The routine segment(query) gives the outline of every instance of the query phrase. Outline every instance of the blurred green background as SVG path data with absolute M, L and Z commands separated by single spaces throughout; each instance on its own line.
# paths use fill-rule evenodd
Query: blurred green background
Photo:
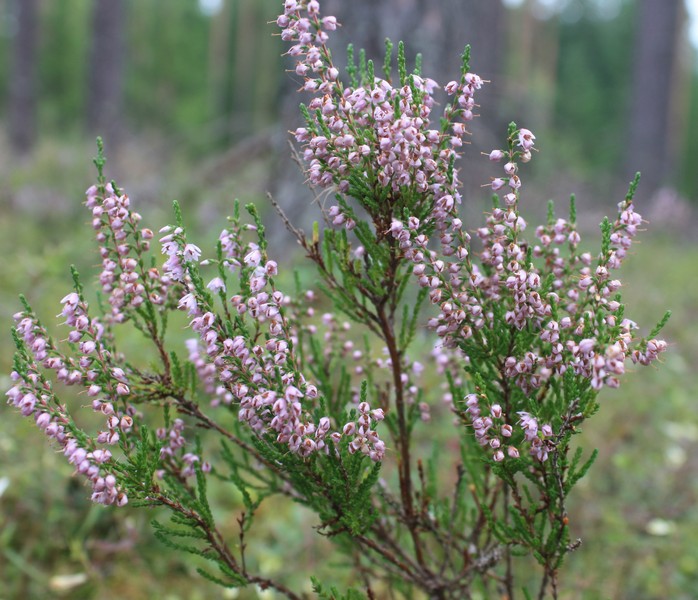
M 479 153 L 500 146 L 509 119 L 535 131 L 540 152 L 525 170 L 526 202 L 531 215 L 543 214 L 548 197 L 565 206 L 569 192 L 575 192 L 588 246 L 598 239 L 596 226 L 604 214 L 612 214 L 635 170 L 644 172 L 638 208 L 651 223 L 622 273 L 629 316 L 649 328 L 669 307 L 674 314 L 664 334 L 671 346 L 661 366 L 631 374 L 619 391 L 604 392 L 601 412 L 583 433 L 586 445 L 600 449 L 600 459 L 576 493 L 571 526 L 584 543 L 568 560 L 563 599 L 698 599 L 698 379 L 698 260 L 696 204 L 698 200 L 698 2 L 691 0 L 470 0 L 324 0 L 324 11 L 338 16 L 344 27 L 335 35 L 337 56 L 350 38 L 379 60 L 384 36 L 406 40 L 409 53 L 424 52 L 424 73 L 444 83 L 455 76 L 463 44 L 473 45 L 472 68 L 490 82 L 479 97 L 481 118 L 473 125 L 473 144 L 464 150 L 465 212 L 474 228 L 488 196 L 479 189 L 493 173 Z M 316 216 L 296 166 L 288 158 L 287 131 L 297 125 L 298 79 L 290 73 L 273 23 L 282 2 L 275 0 L 0 0 L 0 263 L 0 373 L 10 374 L 13 349 L 8 331 L 22 291 L 48 323 L 70 285 L 68 265 L 74 262 L 89 281 L 97 261 L 81 196 L 93 179 L 94 135 L 105 136 L 109 176 L 118 180 L 153 229 L 171 220 L 171 199 L 178 198 L 201 246 L 215 238 L 234 197 L 258 203 L 274 235 L 275 257 L 293 256 L 293 245 L 268 208 L 265 193 L 271 190 L 294 219 L 307 226 Z M 148 531 L 149 512 L 91 507 L 84 490 L 30 422 L 5 408 L 0 417 L 0 600 L 20 598 L 185 599 L 237 597 L 200 580 L 191 561 L 163 549 Z M 303 573 L 332 570 L 323 541 L 316 540 L 310 517 L 297 508 L 274 502 L 262 507 L 253 545 L 261 568 L 307 588 Z M 233 529 L 237 499 L 221 489 L 216 504 Z M 246 589 L 239 598 L 274 597 Z

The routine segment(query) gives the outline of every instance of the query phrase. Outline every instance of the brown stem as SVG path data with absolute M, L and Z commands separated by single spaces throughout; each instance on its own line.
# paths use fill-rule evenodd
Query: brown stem
M 551 454 L 552 476 L 557 487 L 558 499 L 557 511 L 551 506 L 547 507 L 553 523 L 558 522 L 555 548 L 547 558 L 538 598 L 543 599 L 550 579 L 553 597 L 557 600 L 558 596 L 558 589 L 557 570 L 550 565 L 556 559 L 559 552 L 564 553 L 570 549 L 564 547 L 561 551 L 559 547 L 567 521 L 567 513 L 565 503 L 564 476 L 565 469 L 559 467 L 558 461 L 560 454 L 567 455 L 569 448 L 568 444 L 560 449 L 558 445 L 569 431 L 574 430 L 574 423 L 578 406 L 578 398 L 568 408 L 563 420 L 562 426 L 555 439 L 555 447 Z M 542 474 L 546 477 L 545 468 Z
M 259 576 L 250 576 L 240 565 L 224 541 L 224 537 L 215 527 L 210 525 L 196 512 L 181 505 L 162 494 L 158 494 L 155 500 L 169 507 L 174 511 L 179 513 L 194 521 L 204 534 L 210 547 L 231 570 L 242 576 L 250 583 L 258 584 L 262 589 L 272 588 L 292 600 L 304 600 L 301 596 L 297 595 L 285 586 L 270 579 Z
M 378 312 L 379 322 L 392 364 L 392 370 L 398 426 L 399 459 L 398 463 L 401 497 L 407 523 L 414 545 L 417 562 L 424 568 L 424 558 L 418 534 L 413 502 L 413 487 L 411 475 L 410 436 L 408 428 L 406 413 L 406 407 L 402 377 L 402 358 L 393 329 L 392 324 L 385 314 L 384 306 L 378 306 Z
M 545 597 L 545 593 L 547 589 L 549 573 L 547 569 L 545 569 L 544 572 L 538 596 L 538 600 L 543 600 Z
M 283 594 L 292 600 L 303 600 L 303 596 L 299 596 L 283 585 L 270 579 L 258 576 L 251 576 L 247 577 L 247 582 L 256 584 L 263 590 L 271 588 L 274 589 Z
M 205 414 L 201 410 L 197 404 L 175 396 L 173 396 L 177 401 L 177 407 L 183 413 L 193 417 L 199 421 L 202 427 L 215 430 L 260 462 L 268 467 L 276 474 L 283 479 L 287 479 L 277 465 L 268 460 L 259 453 L 254 447 L 225 429 Z
M 504 584 L 507 596 L 507 600 L 514 600 L 514 588 L 513 565 L 511 550 L 507 546 L 505 557 L 505 562 L 506 566 Z M 504 522 L 508 525 L 509 521 L 510 487 L 507 483 L 504 484 L 503 505 L 503 513 Z
M 398 567 L 402 572 L 404 577 L 408 580 L 419 584 L 418 577 L 418 570 L 414 564 L 408 564 L 399 558 L 389 550 L 370 538 L 364 535 L 358 535 L 356 538 L 361 544 L 373 550 L 382 556 L 391 563 Z

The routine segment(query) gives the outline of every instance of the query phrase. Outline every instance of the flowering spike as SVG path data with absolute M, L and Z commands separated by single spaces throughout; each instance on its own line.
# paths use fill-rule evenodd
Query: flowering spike
M 671 316 L 672 312 L 669 310 L 667 310 L 662 318 L 652 330 L 648 337 L 651 339 L 657 336 L 665 326 L 668 322 Z
M 175 217 L 175 222 L 178 228 L 184 227 L 184 223 L 180 205 L 178 201 L 174 199 L 173 204 L 173 209 Z
M 415 57 L 415 63 L 414 74 L 421 77 L 422 71 L 423 56 L 422 53 L 417 53 Z
M 82 297 L 83 293 L 83 287 L 80 281 L 79 274 L 75 265 L 71 265 L 70 268 L 71 275 L 74 283 L 74 287 L 77 293 Z
M 632 202 L 633 199 L 640 182 L 641 176 L 641 172 L 636 172 L 636 173 L 633 179 L 630 183 L 625 199 L 626 203 Z
M 103 187 L 105 183 L 105 179 L 103 171 L 106 163 L 106 159 L 104 155 L 104 147 L 103 140 L 99 135 L 96 139 L 97 149 L 98 151 L 97 156 L 93 160 L 94 165 L 97 169 L 98 175 L 97 180 L 100 187 Z
M 547 222 L 548 226 L 552 227 L 555 222 L 555 214 L 554 210 L 555 208 L 553 199 L 549 199 L 547 205 Z
M 357 76 L 357 67 L 355 63 L 354 48 L 353 44 L 349 43 L 347 47 L 347 65 L 346 70 L 349 77 L 350 82 L 351 86 L 355 88 L 358 87 L 359 83 Z
M 600 228 L 602 236 L 601 257 L 607 256 L 610 248 L 612 230 L 613 228 L 608 218 L 609 217 L 605 217 L 600 225 Z
M 466 45 L 462 54 L 461 55 L 461 72 L 463 76 L 469 72 L 470 68 L 471 50 L 470 44 Z
M 21 304 L 22 304 L 25 313 L 31 313 L 32 311 L 31 307 L 29 303 L 24 294 L 19 294 L 19 299 Z
M 369 81 L 368 74 L 366 52 L 362 47 L 359 52 L 359 63 L 358 68 L 359 70 L 360 82 L 362 86 L 369 85 L 373 85 L 373 80 Z
M 267 240 L 265 234 L 265 228 L 262 221 L 255 204 L 250 203 L 245 205 L 245 208 L 252 218 L 256 229 L 260 251 L 264 254 L 266 252 L 267 244 Z
M 393 46 L 392 42 L 389 38 L 385 38 L 385 57 L 383 67 L 383 69 L 386 80 L 391 81 L 392 63 L 392 56 Z
M 400 85 L 403 86 L 406 84 L 407 78 L 406 60 L 404 42 L 399 40 L 398 47 L 398 56 L 397 60 L 398 64 L 398 72 Z

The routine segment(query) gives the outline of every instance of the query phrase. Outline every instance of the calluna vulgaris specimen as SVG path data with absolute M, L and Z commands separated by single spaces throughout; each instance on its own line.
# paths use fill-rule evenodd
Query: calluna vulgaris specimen
M 642 222 L 632 203 L 635 179 L 614 221 L 604 220 L 600 253 L 580 252 L 573 202 L 568 220 L 553 217 L 534 230 L 535 241 L 523 238 L 527 225 L 520 212 L 520 163 L 531 161 L 535 135 L 511 124 L 504 146 L 489 153 L 489 161 L 503 165 L 490 180 L 495 203 L 474 243 L 458 215 L 460 201 L 457 161 L 482 79 L 469 71 L 469 49 L 464 52 L 460 79 L 444 85 L 448 100 L 437 124 L 432 117 L 437 83 L 416 71 L 407 73 L 403 45 L 398 46 L 397 73 L 392 72 L 390 42 L 381 79 L 361 52 L 357 67 L 350 47 L 346 81 L 341 80 L 325 42 L 338 25 L 335 17 L 321 15 L 317 0 L 287 0 L 277 21 L 310 101 L 302 110 L 307 125 L 295 131 L 310 184 L 335 198 L 309 239 L 281 216 L 317 269 L 325 300 L 296 284 L 295 296 L 277 286 L 278 270 L 254 206 L 246 223 L 236 207 L 214 250 L 207 256 L 189 240 L 176 204 L 176 224 L 160 229 L 164 265 L 150 249 L 155 233 L 143 227 L 125 192 L 104 178 L 102 150 L 97 158 L 98 183 L 86 192 L 102 260 L 100 307 L 88 306 L 76 271 L 73 291 L 61 300 L 68 342 L 57 344 L 27 303 L 15 317 L 17 352 L 8 401 L 37 424 L 92 487 L 92 501 L 108 505 L 168 506 L 172 524 L 153 523 L 161 541 L 213 563 L 199 573 L 222 586 L 271 588 L 292 599 L 306 595 L 256 569 L 245 542 L 260 502 L 279 493 L 317 513 L 319 533 L 328 537 L 353 566 L 352 588 L 344 594 L 313 579 L 314 590 L 321 598 L 402 597 L 460 598 L 558 595 L 558 571 L 567 553 L 580 543 L 571 540 L 565 499 L 595 458 L 570 447 L 580 425 L 598 409 L 597 394 L 603 386 L 617 387 L 628 362 L 649 364 L 667 347 L 655 337 L 668 315 L 647 338 L 639 338 L 619 296 L 620 281 L 613 278 Z M 210 478 L 238 489 L 244 503 L 236 539 L 225 539 L 206 498 Z M 84 390 L 104 422 L 99 433 L 84 431 L 55 393 L 53 380 Z M 130 323 L 154 345 L 159 365 L 146 368 L 131 362 L 116 348 L 113 330 Z M 186 310 L 194 337 L 187 343 L 187 356 L 164 341 L 169 312 Z M 530 570 L 516 568 L 532 559 L 540 565 L 540 582 L 529 593 Z M 431 356 L 424 354 L 424 323 L 439 336 Z M 429 394 L 429 383 L 438 377 L 445 385 Z M 329 299 L 335 312 L 315 312 Z M 433 365 L 431 376 L 417 358 Z M 451 439 L 443 433 L 453 420 Z

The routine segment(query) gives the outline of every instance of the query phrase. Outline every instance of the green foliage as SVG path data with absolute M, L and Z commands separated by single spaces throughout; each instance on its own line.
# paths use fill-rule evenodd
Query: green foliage
M 329 588 L 324 587 L 322 583 L 315 577 L 310 577 L 313 585 L 313 591 L 319 596 L 317 597 L 323 600 L 365 600 L 366 596 L 359 591 L 353 588 L 348 589 L 346 594 L 342 594 L 333 586 Z

